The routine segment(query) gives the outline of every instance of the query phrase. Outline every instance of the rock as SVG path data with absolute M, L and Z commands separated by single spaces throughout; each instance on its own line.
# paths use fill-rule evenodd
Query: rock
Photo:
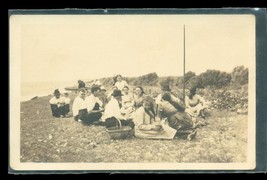
M 48 139 L 51 140 L 53 138 L 51 134 L 50 133 Z
M 98 146 L 97 145 L 95 142 L 91 142 L 89 145 L 94 148 Z
M 152 160 L 153 158 L 153 156 L 150 152 L 146 152 L 144 155 L 144 159 L 147 160 Z
M 32 98 L 30 99 L 33 100 L 34 100 L 39 98 L 40 97 L 36 96 Z
M 237 114 L 245 115 L 248 114 L 248 109 L 238 109 L 237 112 Z

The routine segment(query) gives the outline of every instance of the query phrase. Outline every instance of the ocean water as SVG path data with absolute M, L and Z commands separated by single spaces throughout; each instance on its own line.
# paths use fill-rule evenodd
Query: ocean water
M 52 95 L 55 89 L 59 89 L 60 92 L 66 92 L 64 88 L 67 87 L 72 86 L 76 86 L 78 85 L 76 81 L 64 81 L 60 82 L 25 82 L 21 83 L 21 94 L 20 92 L 21 97 L 20 101 L 27 101 L 36 96 L 40 97 L 43 96 Z

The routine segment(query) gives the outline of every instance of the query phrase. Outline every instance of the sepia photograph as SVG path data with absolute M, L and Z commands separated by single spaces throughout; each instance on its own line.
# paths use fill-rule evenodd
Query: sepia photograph
M 66 171 L 79 170 L 98 171 L 133 170 L 250 170 L 256 167 L 256 143 L 256 90 L 256 20 L 254 14 L 209 14 L 149 13 L 131 14 L 126 11 L 111 13 L 106 9 L 98 13 L 81 14 L 39 13 L 32 14 L 14 13 L 9 15 L 10 98 L 10 131 L 9 152 L 10 168 L 15 171 L 34 170 Z

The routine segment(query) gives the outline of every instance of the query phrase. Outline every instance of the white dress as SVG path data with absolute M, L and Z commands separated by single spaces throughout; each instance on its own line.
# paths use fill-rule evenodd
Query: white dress
M 119 90 L 121 90 L 126 86 L 130 87 L 129 86 L 128 83 L 124 80 L 120 81 L 122 82 L 116 82 L 115 85 Z
M 156 139 L 173 139 L 176 133 L 176 130 L 168 126 L 166 123 L 162 122 L 155 122 L 155 120 L 150 118 L 149 114 L 146 113 L 144 108 L 143 107 L 139 107 L 134 114 L 134 116 L 133 120 L 135 124 L 135 136 L 139 138 Z M 161 124 L 163 129 L 164 130 L 158 131 L 154 130 L 151 128 L 155 126 L 155 124 Z

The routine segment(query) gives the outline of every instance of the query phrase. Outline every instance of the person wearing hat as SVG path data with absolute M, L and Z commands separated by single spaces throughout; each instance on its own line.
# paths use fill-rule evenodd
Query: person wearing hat
M 117 86 L 113 85 L 110 91 L 107 96 L 108 101 L 109 101 L 114 97 L 112 95 L 114 90 L 118 90 Z
M 107 128 L 112 127 L 117 125 L 118 121 L 119 119 L 121 123 L 121 124 L 127 126 L 134 127 L 134 124 L 132 120 L 130 119 L 124 119 L 124 117 L 121 113 L 121 107 L 122 107 L 121 103 L 123 94 L 122 95 L 121 90 L 115 89 L 112 94 L 113 97 L 106 106 L 105 109 L 104 114 L 104 118 L 103 118 L 105 122 L 104 124 Z
M 60 92 L 57 88 L 55 91 L 54 89 L 54 97 L 49 100 L 51 101 L 49 101 L 52 113 L 52 116 L 59 118 L 61 117 L 65 117 L 66 113 L 65 106 L 65 101 L 64 97 L 61 97 Z

